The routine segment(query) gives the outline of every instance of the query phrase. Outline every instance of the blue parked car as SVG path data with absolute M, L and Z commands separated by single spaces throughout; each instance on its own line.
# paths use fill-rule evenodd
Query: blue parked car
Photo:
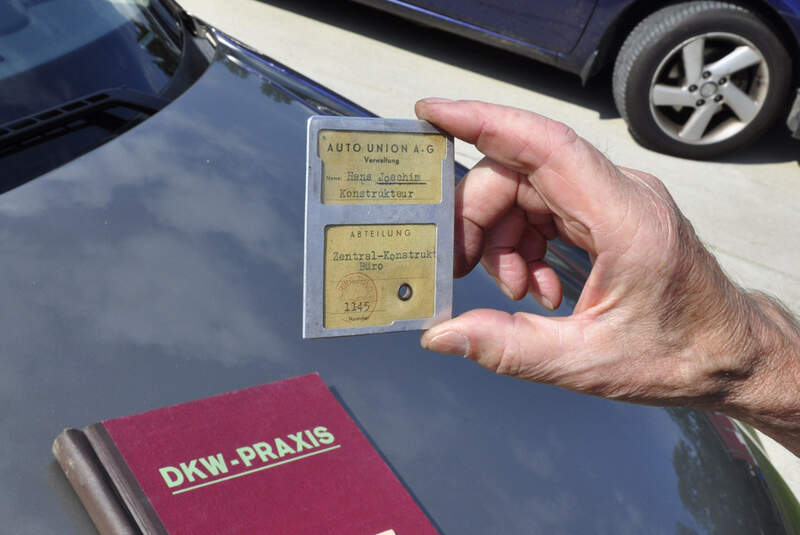
M 800 0 L 738 0 L 734 2 L 695 1 L 676 3 L 664 0 L 471 0 L 356 0 L 410 19 L 510 50 L 579 74 L 583 82 L 613 62 L 613 93 L 618 109 L 634 138 L 644 146 L 666 153 L 692 158 L 710 158 L 748 145 L 777 120 L 788 118 L 790 90 L 798 85 L 798 51 L 800 47 Z M 800 134 L 800 123 L 791 119 L 790 127 Z M 800 96 L 796 97 L 795 110 L 800 104 Z

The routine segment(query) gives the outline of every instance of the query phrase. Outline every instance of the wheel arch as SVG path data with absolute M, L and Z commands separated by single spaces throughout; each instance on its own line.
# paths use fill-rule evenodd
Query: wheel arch
M 631 32 L 644 18 L 661 9 L 668 6 L 687 2 L 689 0 L 635 0 L 622 11 L 607 29 L 601 38 L 598 46 L 599 56 L 595 62 L 591 75 L 595 75 L 603 69 L 613 65 L 617 54 L 626 38 Z M 800 81 L 800 37 L 796 36 L 789 25 L 772 5 L 763 0 L 722 0 L 726 3 L 733 4 L 746 8 L 755 13 L 775 31 L 781 41 L 786 47 L 792 61 L 792 77 L 795 82 Z

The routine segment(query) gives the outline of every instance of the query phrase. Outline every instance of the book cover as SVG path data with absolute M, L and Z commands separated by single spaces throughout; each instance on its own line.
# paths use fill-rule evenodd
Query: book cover
M 54 442 L 54 453 L 101 533 L 211 534 L 265 533 L 280 534 L 424 535 L 437 533 L 422 511 L 317 374 L 313 374 L 97 423 L 81 431 L 67 429 Z

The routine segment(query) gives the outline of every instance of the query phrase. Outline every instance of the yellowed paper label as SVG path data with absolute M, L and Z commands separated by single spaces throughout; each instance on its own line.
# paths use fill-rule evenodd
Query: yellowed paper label
M 326 227 L 325 232 L 324 299 L 323 325 L 327 329 L 391 324 L 393 321 L 431 317 L 434 313 L 436 253 L 436 226 L 432 224 L 410 224 L 406 225 L 339 225 Z
M 359 131 L 319 130 L 318 149 L 322 164 L 322 202 L 326 204 L 433 204 L 441 202 L 442 163 L 446 155 L 446 136 L 439 134 L 425 134 Z

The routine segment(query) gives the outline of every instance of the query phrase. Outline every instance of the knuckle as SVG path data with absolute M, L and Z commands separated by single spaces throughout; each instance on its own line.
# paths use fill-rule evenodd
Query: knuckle
M 656 203 L 655 216 L 662 228 L 661 234 L 664 241 L 664 246 L 667 251 L 673 252 L 683 247 L 690 236 L 693 232 L 691 226 L 673 202 L 663 201 Z
M 522 317 L 518 312 L 511 316 L 512 322 L 506 329 L 500 353 L 496 360 L 495 373 L 501 375 L 516 376 L 520 375 L 522 358 L 523 354 L 520 342 L 520 322 Z
M 574 129 L 563 123 L 546 117 L 545 122 L 545 129 L 548 139 L 548 150 L 550 154 L 557 152 L 566 147 L 573 145 L 578 141 L 579 137 Z
M 490 121 L 484 119 L 481 123 L 478 130 L 478 134 L 476 137 L 475 146 L 480 150 L 488 145 L 492 144 L 494 140 L 498 137 L 499 133 L 497 126 Z
M 671 203 L 667 202 L 661 198 L 657 198 L 652 201 L 653 217 L 663 229 L 662 234 L 671 238 L 678 232 L 682 224 L 682 218 L 677 210 Z
M 641 214 L 648 223 L 651 239 L 655 239 L 661 249 L 667 252 L 674 252 L 681 248 L 682 243 L 691 231 L 691 226 L 683 215 L 664 184 L 656 177 L 650 174 L 639 171 L 629 170 L 623 170 L 623 174 L 627 175 L 637 186 L 638 195 L 643 202 L 640 208 Z

